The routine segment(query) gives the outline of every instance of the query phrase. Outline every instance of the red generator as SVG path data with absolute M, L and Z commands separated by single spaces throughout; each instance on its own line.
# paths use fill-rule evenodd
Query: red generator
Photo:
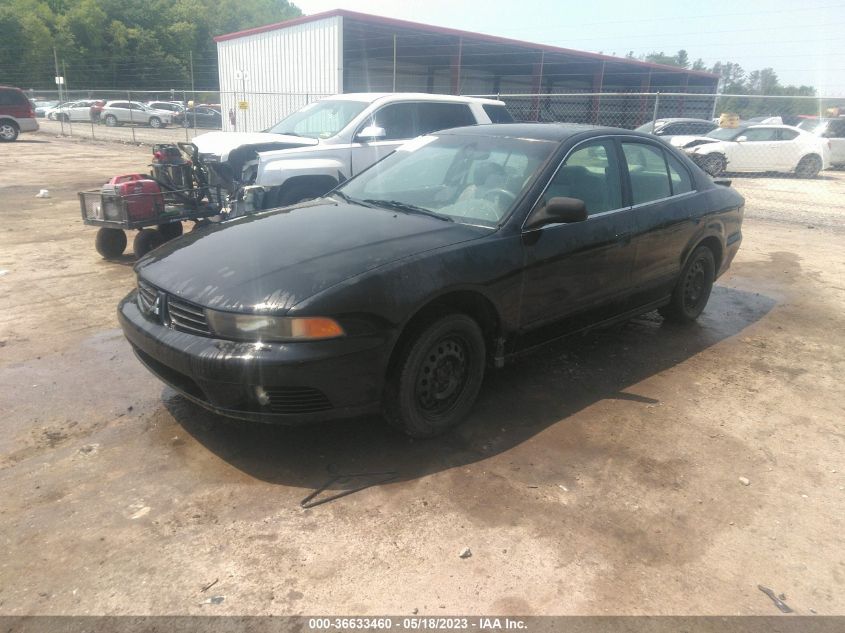
M 102 189 L 102 216 L 104 220 L 134 222 L 153 219 L 165 212 L 165 203 L 160 186 L 146 175 L 140 174 L 127 174 L 113 177 Z M 125 209 L 125 218 L 121 209 Z

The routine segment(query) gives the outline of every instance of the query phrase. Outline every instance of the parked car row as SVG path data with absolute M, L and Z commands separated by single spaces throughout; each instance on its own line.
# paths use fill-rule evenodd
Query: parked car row
M 782 124 L 782 117 L 758 117 L 742 122 L 734 127 L 719 127 L 716 122 L 699 119 L 659 119 L 641 126 L 636 130 L 657 135 L 683 150 L 711 176 L 718 176 L 725 172 L 784 172 L 807 178 L 816 177 L 821 170 L 831 167 L 845 166 L 845 118 L 833 119 L 805 119 L 796 127 Z

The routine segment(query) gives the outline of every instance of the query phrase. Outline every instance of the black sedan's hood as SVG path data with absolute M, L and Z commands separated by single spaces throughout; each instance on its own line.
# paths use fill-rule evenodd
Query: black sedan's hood
M 291 208 L 254 215 L 192 232 L 157 249 L 139 262 L 136 268 L 140 277 L 158 287 L 195 304 L 226 311 L 283 312 L 303 300 L 335 284 L 388 263 L 432 249 L 478 238 L 489 233 L 490 229 L 448 222 L 427 216 L 323 200 Z

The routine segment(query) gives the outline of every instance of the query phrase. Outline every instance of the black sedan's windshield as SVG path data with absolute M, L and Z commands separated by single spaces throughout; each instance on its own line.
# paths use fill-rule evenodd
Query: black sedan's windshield
M 431 135 L 417 138 L 405 144 L 393 154 L 342 186 L 338 190 L 346 199 L 374 206 L 380 206 L 401 212 L 427 214 L 462 223 L 496 226 L 506 217 L 519 197 L 533 180 L 539 168 L 556 148 L 555 142 L 471 135 Z
M 328 138 L 336 134 L 345 127 L 361 112 L 370 104 L 366 102 L 350 100 L 323 100 L 308 105 L 290 115 L 269 129 L 268 132 L 279 134 L 291 134 L 297 136 L 316 138 Z

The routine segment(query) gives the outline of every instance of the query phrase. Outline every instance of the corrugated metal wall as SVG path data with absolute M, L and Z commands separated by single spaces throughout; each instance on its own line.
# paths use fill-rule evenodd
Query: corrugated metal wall
M 217 43 L 221 100 L 223 112 L 223 130 L 233 130 L 229 115 L 231 109 L 236 113 L 236 128 L 240 131 L 258 131 L 269 127 L 291 112 L 320 96 L 342 92 L 342 16 L 337 16 L 289 27 L 223 41 Z M 240 110 L 237 102 L 246 100 L 249 105 L 248 110 Z M 238 78 L 245 72 L 249 78 L 245 81 Z

